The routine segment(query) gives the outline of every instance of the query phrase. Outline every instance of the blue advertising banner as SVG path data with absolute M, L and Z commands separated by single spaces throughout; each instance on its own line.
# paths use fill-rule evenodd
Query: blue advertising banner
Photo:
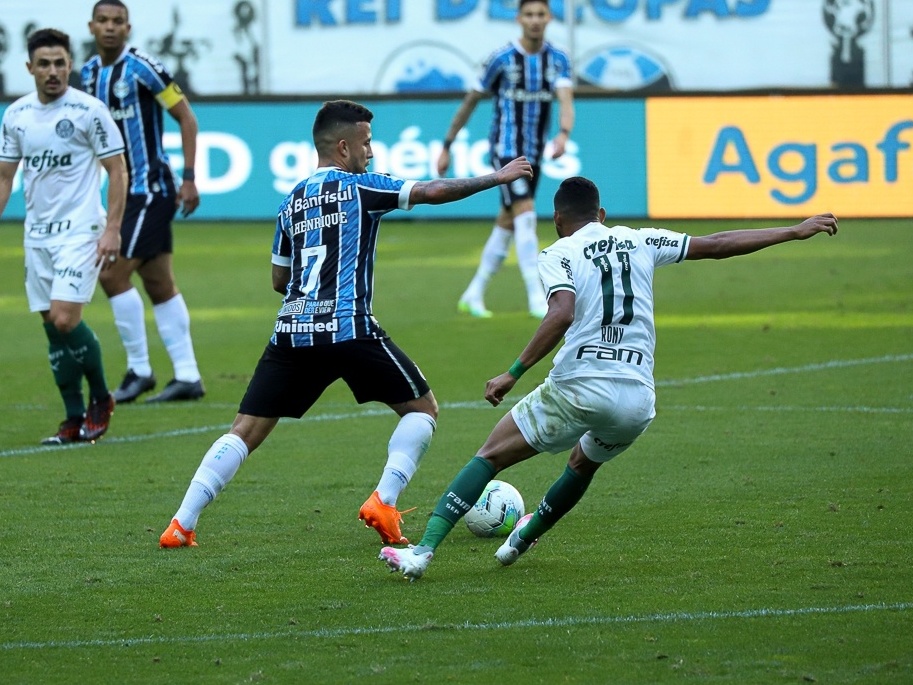
M 292 188 L 316 168 L 316 154 L 311 141 L 311 126 L 321 102 L 241 103 L 193 103 L 200 127 L 195 179 L 201 194 L 201 205 L 192 220 L 273 220 L 279 203 Z M 536 207 L 541 217 L 551 217 L 551 199 L 561 179 L 578 174 L 592 178 L 603 190 L 603 203 L 611 217 L 645 217 L 647 209 L 644 100 L 577 100 L 577 122 L 565 156 L 544 163 Z M 428 101 L 423 100 L 364 102 L 376 114 L 372 125 L 374 159 L 369 169 L 407 179 L 426 180 L 433 178 L 443 136 L 458 105 L 458 100 Z M 482 101 L 451 149 L 452 162 L 450 175 L 464 177 L 489 173 L 487 134 L 491 115 L 490 101 Z M 499 196 L 494 189 L 463 201 L 443 206 L 419 206 L 408 212 L 394 212 L 390 218 L 493 218 L 498 208 Z M 183 167 L 177 125 L 167 116 L 165 146 L 176 171 Z M 3 219 L 24 219 L 24 203 L 19 173 Z

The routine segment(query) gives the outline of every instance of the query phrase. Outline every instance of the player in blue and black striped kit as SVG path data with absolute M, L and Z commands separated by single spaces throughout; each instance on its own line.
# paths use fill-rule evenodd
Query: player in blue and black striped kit
M 548 309 L 537 270 L 538 242 L 536 227 L 535 196 L 555 99 L 559 105 L 559 131 L 552 142 L 551 158 L 557 158 L 564 154 L 574 120 L 571 68 L 568 56 L 545 40 L 545 30 L 552 17 L 546 0 L 521 0 L 517 16 L 522 32 L 521 37 L 494 52 L 485 63 L 479 81 L 466 95 L 452 122 L 443 142 L 443 150 L 437 165 L 438 174 L 444 176 L 451 162 L 450 149 L 460 131 L 468 121 L 477 104 L 486 93 L 494 97 L 493 117 L 489 135 L 491 164 L 496 170 L 513 158 L 523 155 L 532 163 L 534 172 L 532 181 L 521 181 L 501 187 L 501 207 L 491 234 L 484 246 L 478 269 L 459 301 L 458 310 L 480 318 L 487 318 L 493 315 L 485 306 L 484 295 L 488 281 L 501 268 L 513 238 L 521 272 L 526 286 L 529 314 L 540 320 Z
M 280 206 L 272 253 L 272 281 L 274 289 L 285 296 L 276 320 L 274 334 L 261 357 L 229 433 L 219 438 L 206 453 L 171 523 L 160 538 L 160 547 L 196 546 L 194 530 L 200 514 L 234 476 L 243 460 L 267 438 L 281 417 L 301 418 L 333 381 L 344 379 L 359 403 L 373 401 L 385 403 L 401 418 L 388 443 L 388 459 L 376 489 L 362 506 L 358 516 L 377 531 L 385 543 L 407 542 L 400 529 L 401 514 L 396 507 L 397 498 L 414 474 L 435 430 L 438 408 L 433 393 L 418 367 L 390 338 L 372 315 L 374 264 L 380 219 L 388 212 L 421 204 L 439 204 L 458 200 L 494 186 L 532 177 L 532 166 L 523 156 L 492 173 L 478 178 L 410 181 L 366 171 L 371 158 L 371 111 L 349 100 L 326 102 L 316 116 L 313 133 L 319 168 L 293 190 Z
M 111 269 L 102 273 L 100 282 L 112 306 L 116 324 L 127 354 L 127 373 L 114 395 L 118 403 L 130 402 L 156 386 L 149 358 L 143 299 L 131 281 L 132 274 L 137 272 L 151 301 L 157 327 L 173 365 L 174 377 L 163 390 L 148 401 L 188 400 L 201 398 L 205 394 L 190 335 L 190 318 L 186 303 L 176 284 L 172 266 L 173 239 L 171 223 L 179 207 L 185 217 L 194 211 L 200 202 L 194 172 L 198 124 L 187 99 L 164 65 L 156 58 L 126 44 L 130 31 L 128 9 L 121 0 L 99 0 L 94 6 L 89 26 L 99 51 L 81 68 L 84 89 L 107 104 L 125 141 L 129 180 L 128 199 L 123 219 L 121 254 Z M 183 157 L 183 179 L 177 186 L 163 144 L 163 109 L 180 125 Z

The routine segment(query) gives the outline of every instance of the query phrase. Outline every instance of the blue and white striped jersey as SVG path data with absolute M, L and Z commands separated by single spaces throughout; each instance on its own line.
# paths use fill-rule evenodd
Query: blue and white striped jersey
M 174 183 L 169 161 L 162 144 L 163 124 L 163 109 L 170 109 L 185 96 L 160 60 L 128 45 L 113 65 L 103 66 L 98 55 L 93 56 L 82 68 L 81 73 L 84 90 L 104 102 L 108 107 L 120 130 L 126 145 L 126 160 L 130 179 L 129 194 L 167 193 Z
M 377 173 L 353 174 L 334 167 L 320 167 L 314 174 L 297 185 L 280 205 L 272 252 L 272 264 L 291 268 L 291 276 L 282 306 L 279 310 L 271 342 L 281 347 L 300 347 L 377 337 L 383 333 L 372 313 L 375 256 L 380 222 L 383 215 L 395 209 L 410 210 L 409 195 L 415 183 Z
M 494 97 L 494 113 L 489 137 L 492 153 L 503 159 L 511 159 L 522 155 L 527 157 L 533 165 L 539 164 L 548 131 L 553 100 L 558 89 L 572 87 L 570 60 L 566 54 L 546 42 L 539 52 L 531 54 L 524 51 L 519 42 L 515 41 L 493 53 L 484 64 L 481 77 L 475 88 L 480 92 L 490 92 Z

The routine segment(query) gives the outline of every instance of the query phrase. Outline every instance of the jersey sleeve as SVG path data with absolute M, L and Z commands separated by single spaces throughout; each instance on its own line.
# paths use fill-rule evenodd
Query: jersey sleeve
M 651 250 L 654 255 L 654 262 L 656 266 L 662 266 L 683 261 L 687 254 L 690 237 L 686 234 L 676 232 L 665 229 L 649 228 L 638 229 L 643 244 Z
M 271 263 L 277 266 L 284 267 L 291 267 L 292 246 L 289 236 L 289 232 L 285 231 L 286 224 L 291 221 L 291 216 L 287 202 L 283 202 L 278 213 L 273 243 Z
M 473 89 L 481 93 L 497 91 L 497 82 L 502 70 L 502 60 L 499 59 L 500 51 L 498 51 L 489 56 L 483 65 Z
M 565 53 L 559 50 L 555 50 L 555 56 L 554 63 L 556 68 L 557 74 L 554 84 L 554 89 L 573 88 L 573 83 L 571 71 L 571 64 L 569 56 Z
M 166 110 L 170 109 L 184 98 L 183 92 L 175 81 L 170 73 L 161 61 L 150 55 L 138 50 L 133 50 L 137 61 L 136 72 L 138 80 L 154 95 L 156 99 Z
M 100 101 L 96 101 L 97 103 L 92 114 L 92 122 L 88 137 L 90 145 L 99 159 L 105 159 L 125 152 L 125 145 L 121 134 L 108 108 Z
M 8 120 L 11 119 L 10 108 L 8 108 L 5 113 L 0 124 L 0 132 L 2 132 L 2 140 L 0 140 L 0 160 L 7 162 L 18 162 L 22 156 L 19 140 L 15 133 L 15 126 Z
M 546 298 L 550 297 L 552 293 L 561 290 L 567 290 L 576 293 L 576 286 L 569 257 L 562 252 L 560 245 L 556 244 L 542 251 L 538 258 L 538 266 L 540 277 L 546 292 Z
M 386 213 L 395 209 L 412 209 L 408 199 L 415 182 L 377 173 L 366 173 L 358 175 L 357 182 L 358 190 L 365 208 L 369 211 Z

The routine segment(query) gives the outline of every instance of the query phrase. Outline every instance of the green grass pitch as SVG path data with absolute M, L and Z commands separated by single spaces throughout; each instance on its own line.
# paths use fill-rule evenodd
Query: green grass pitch
M 634 447 L 601 470 L 581 504 L 514 567 L 500 568 L 492 555 L 500 541 L 475 539 L 462 525 L 444 542 L 425 579 L 409 584 L 376 561 L 380 539 L 356 520 L 358 507 L 376 484 L 396 417 L 382 405 L 357 406 L 343 385 L 334 385 L 303 421 L 283 421 L 199 520 L 199 548 L 163 551 L 156 546 L 206 448 L 228 427 L 271 329 L 279 298 L 270 288 L 271 224 L 177 224 L 175 268 L 190 311 L 197 354 L 208 392 L 197 404 L 119 406 L 109 433 L 98 445 L 51 449 L 37 446 L 62 418 L 37 314 L 28 314 L 22 281 L 22 228 L 7 221 L 0 229 L 0 681 L 6 683 L 759 683 L 912 683 L 913 664 L 913 229 L 909 221 L 846 221 L 835 239 L 823 236 L 723 262 L 692 262 L 660 269 L 656 281 L 658 417 Z M 400 505 L 418 509 L 406 517 L 405 534 L 418 537 L 443 487 L 476 450 L 503 412 L 482 401 L 484 382 L 510 365 L 534 331 L 513 257 L 493 282 L 487 303 L 496 317 L 482 322 L 457 315 L 456 300 L 471 275 L 490 224 L 388 222 L 380 233 L 375 310 L 382 325 L 424 370 L 442 407 L 437 435 Z M 533 507 L 564 466 L 566 455 L 542 455 L 503 473 Z M 101 289 L 84 316 L 101 338 L 110 385 L 119 382 L 125 359 Z M 147 309 L 153 365 L 162 384 L 172 371 Z M 661 225 L 698 234 L 736 226 L 725 222 L 668 222 Z M 514 400 L 541 380 L 549 365 L 543 362 L 518 383 Z M 543 220 L 539 240 L 551 243 L 553 229 Z

